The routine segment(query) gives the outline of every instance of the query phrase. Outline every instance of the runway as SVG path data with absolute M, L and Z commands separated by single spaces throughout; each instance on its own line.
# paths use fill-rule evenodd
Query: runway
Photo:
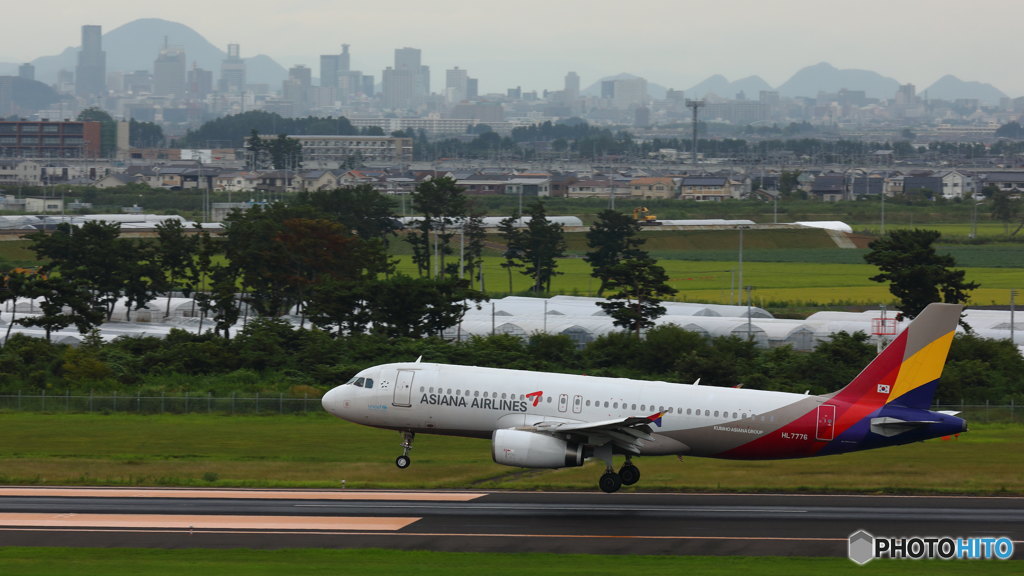
M 990 497 L 620 493 L 424 492 L 224 490 L 80 488 L 9 488 L 0 488 L 0 546 L 54 546 L 269 549 L 302 547 L 424 549 L 450 551 L 711 555 L 846 556 L 848 536 L 861 528 L 877 536 L 1009 537 L 1015 541 L 1016 558 L 1024 557 L 1024 498 Z

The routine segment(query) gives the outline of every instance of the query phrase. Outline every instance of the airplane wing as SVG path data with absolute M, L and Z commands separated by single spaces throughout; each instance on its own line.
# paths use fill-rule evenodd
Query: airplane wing
M 641 443 L 654 441 L 651 425 L 660 426 L 663 412 L 644 417 L 628 417 L 617 419 L 594 422 L 568 422 L 546 421 L 536 423 L 532 426 L 536 431 L 578 438 L 588 445 L 600 446 L 611 442 L 617 447 L 630 453 L 639 454 Z

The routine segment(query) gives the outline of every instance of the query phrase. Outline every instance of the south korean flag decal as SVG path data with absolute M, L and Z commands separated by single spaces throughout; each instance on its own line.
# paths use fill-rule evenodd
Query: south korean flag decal
M 882 384 L 878 384 L 877 387 L 877 392 L 881 394 L 889 394 L 890 392 L 890 385 Z

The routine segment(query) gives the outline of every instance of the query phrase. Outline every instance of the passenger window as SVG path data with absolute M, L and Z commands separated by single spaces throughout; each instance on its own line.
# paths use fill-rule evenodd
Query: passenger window
M 718 410 L 714 411 L 714 417 L 719 417 L 719 411 Z
M 692 409 L 688 408 L 686 411 L 687 416 L 692 414 Z
M 604 402 L 604 407 L 607 408 L 609 407 L 609 402 L 607 401 Z
M 707 410 L 703 411 L 705 412 L 705 416 L 710 416 L 711 414 L 710 410 L 705 409 Z
M 631 410 L 635 411 L 637 408 L 635 404 L 633 404 L 631 408 Z

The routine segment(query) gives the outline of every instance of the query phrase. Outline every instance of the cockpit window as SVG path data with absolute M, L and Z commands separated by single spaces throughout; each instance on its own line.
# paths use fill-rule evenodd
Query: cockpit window
M 365 379 L 361 377 L 354 377 L 344 384 L 346 385 L 353 385 L 363 387 Z M 371 379 L 369 387 L 372 387 L 372 381 Z
M 368 389 L 374 388 L 373 387 L 374 383 L 373 379 L 369 378 L 366 378 L 364 382 L 364 387 Z

